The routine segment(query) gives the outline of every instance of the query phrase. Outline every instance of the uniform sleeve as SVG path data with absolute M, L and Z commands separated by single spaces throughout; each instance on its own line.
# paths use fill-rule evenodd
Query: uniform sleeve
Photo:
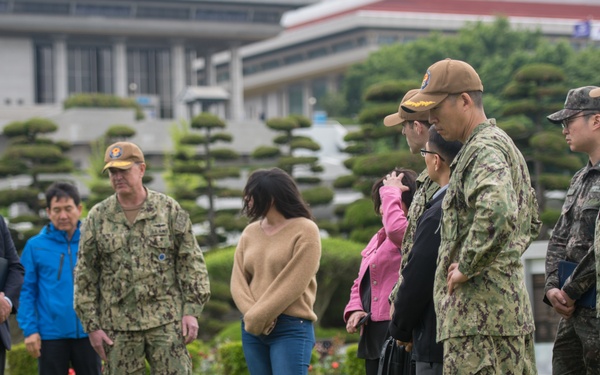
M 545 293 L 554 288 L 559 288 L 558 267 L 559 261 L 566 259 L 566 248 L 570 232 L 570 226 L 567 219 L 564 214 L 566 205 L 569 204 L 568 199 L 575 199 L 567 196 L 567 200 L 563 208 L 563 212 L 556 223 L 549 241 L 546 255 L 545 266 L 546 275 L 545 288 Z M 573 187 L 571 186 L 568 191 L 574 191 Z M 571 184 L 577 179 L 574 177 Z
M 506 246 L 515 230 L 515 224 L 522 220 L 518 218 L 519 211 L 517 194 L 512 185 L 513 181 L 510 171 L 510 167 L 504 158 L 498 155 L 498 150 L 480 149 L 478 155 L 474 158 L 463 176 L 464 180 L 464 192 L 467 205 L 474 208 L 473 218 L 469 218 L 470 226 L 459 255 L 459 270 L 466 276 L 471 278 L 489 266 Z
M 233 300 L 237 307 L 243 315 L 256 303 L 254 296 L 253 296 L 249 286 L 247 276 L 244 270 L 244 256 L 245 236 L 242 235 L 236 248 L 231 278 L 230 288 Z
M 184 300 L 183 315 L 188 315 L 199 317 L 202 311 L 204 306 L 210 298 L 210 287 L 207 269 L 203 254 L 196 240 L 192 230 L 192 225 L 188 214 L 182 209 L 178 207 L 175 213 L 175 222 L 174 226 L 175 236 L 178 240 L 176 245 L 178 246 L 176 265 L 176 272 Z
M 315 225 L 312 230 L 307 227 L 295 244 L 294 252 L 290 260 L 262 295 L 254 306 L 244 314 L 245 329 L 249 332 L 264 332 L 267 326 L 289 306 L 303 294 L 318 270 L 321 253 L 321 244 L 318 230 Z
M 80 239 L 77 264 L 75 268 L 74 291 L 74 308 L 86 332 L 92 332 L 102 328 L 99 319 L 99 306 L 100 296 L 99 285 L 100 271 L 98 261 L 99 256 L 98 252 L 97 241 L 95 237 L 94 215 L 98 211 L 92 211 L 82 225 Z
M 596 259 L 594 246 L 592 246 L 588 252 L 577 266 L 570 277 L 566 281 L 562 288 L 562 290 L 566 292 L 569 297 L 575 300 L 580 299 L 582 295 L 596 284 Z
M 23 332 L 25 338 L 32 334 L 40 332 L 39 331 L 37 316 L 36 302 L 38 298 L 38 276 L 36 267 L 33 258 L 31 242 L 28 241 L 23 251 L 21 258 L 21 262 L 25 270 L 24 282 L 22 287 L 19 302 L 19 309 L 17 313 L 17 319 L 19 326 Z
M 389 328 L 390 334 L 396 339 L 406 342 L 412 341 L 412 332 L 425 315 L 429 305 L 433 303 L 433 291 L 438 250 L 441 240 L 439 230 L 440 218 L 438 214 L 425 217 L 418 225 L 415 232 L 413 246 L 408 261 L 402 271 L 402 281 L 394 300 L 394 313 Z

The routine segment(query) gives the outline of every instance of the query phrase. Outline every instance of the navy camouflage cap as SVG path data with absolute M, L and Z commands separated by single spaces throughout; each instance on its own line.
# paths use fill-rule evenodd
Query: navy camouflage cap
M 567 119 L 583 111 L 592 110 L 600 111 L 600 97 L 594 97 L 590 96 L 590 92 L 599 88 L 595 86 L 586 86 L 569 90 L 563 109 L 548 116 L 547 117 L 549 121 L 558 124 Z

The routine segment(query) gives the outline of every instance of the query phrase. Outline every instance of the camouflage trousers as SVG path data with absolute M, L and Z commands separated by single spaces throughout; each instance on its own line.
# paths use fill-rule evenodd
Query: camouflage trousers
M 182 334 L 181 322 L 178 321 L 144 331 L 106 331 L 106 335 L 115 343 L 111 346 L 104 345 L 107 357 L 103 374 L 114 375 L 133 374 L 146 375 L 146 368 L 145 359 L 149 363 L 152 375 L 188 375 L 192 373 L 191 359 L 184 342 L 184 338 Z
M 567 374 L 588 375 L 600 374 L 600 320 L 596 316 L 596 310 L 587 308 L 578 307 L 569 319 L 561 319 L 559 323 L 554 345 L 553 350 L 552 366 L 554 374 L 569 375 Z
M 533 334 L 520 336 L 490 336 L 480 335 L 450 338 L 443 341 L 444 349 L 444 364 L 443 373 L 450 375 L 537 375 Z

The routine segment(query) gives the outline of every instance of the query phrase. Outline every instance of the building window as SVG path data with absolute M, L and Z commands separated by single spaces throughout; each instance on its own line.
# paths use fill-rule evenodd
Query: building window
M 261 66 L 261 70 L 265 70 L 263 71 L 274 69 L 278 67 L 279 67 L 280 63 L 279 60 L 275 59 L 271 60 L 269 60 L 262 63 Z
M 276 11 L 255 11 L 254 14 L 253 18 L 253 22 L 257 23 L 278 24 L 279 24 L 281 17 L 281 13 Z
M 111 47 L 87 47 L 69 46 L 68 51 L 68 76 L 69 94 L 82 92 L 91 93 L 105 93 L 109 94 L 113 92 L 113 66 L 112 51 Z
M 296 54 L 290 55 L 285 57 L 284 59 L 284 63 L 287 65 L 288 65 L 300 62 L 304 60 L 304 56 L 302 53 L 298 53 Z
M 155 7 L 138 7 L 135 15 L 139 18 L 167 19 L 190 19 L 190 8 L 177 8 Z
M 323 110 L 322 104 L 323 104 L 321 99 L 327 95 L 327 79 L 320 79 L 311 81 L 311 88 L 312 96 L 317 100 L 313 107 L 313 111 L 318 110 Z
M 311 59 L 320 57 L 324 56 L 328 54 L 327 48 L 325 47 L 320 47 L 322 48 L 315 49 L 308 52 L 308 57 Z
M 127 18 L 131 16 L 131 10 L 130 6 L 110 5 L 83 4 L 82 4 L 77 3 L 75 6 L 74 12 L 76 15 L 87 16 L 100 16 L 114 18 Z
M 136 86 L 136 95 L 155 95 L 159 97 L 160 113 L 161 118 L 173 118 L 173 110 L 171 82 L 171 68 L 170 53 L 169 49 L 161 48 L 133 48 L 129 47 L 127 53 L 127 76 L 130 84 L 135 82 Z
M 38 44 L 35 48 L 35 81 L 36 85 L 35 90 L 35 97 L 36 103 L 54 103 L 54 75 L 53 52 L 52 44 Z
M 8 2 L 6 1 L 0 1 L 0 13 L 4 13 L 8 11 Z
M 335 52 L 341 52 L 352 49 L 354 46 L 354 44 L 352 40 L 347 40 L 345 41 L 333 44 L 332 49 Z
M 384 45 L 396 43 L 398 39 L 397 36 L 393 35 L 379 35 L 377 41 L 378 44 L 380 45 Z
M 229 10 L 205 9 L 199 9 L 196 11 L 195 18 L 198 20 L 211 21 L 234 22 L 248 22 L 250 18 L 248 12 L 249 11 Z
M 69 3 L 53 2 L 27 2 L 15 1 L 13 4 L 13 9 L 14 13 L 39 14 L 52 14 L 56 15 L 65 14 L 69 14 L 70 10 L 70 6 Z
M 288 91 L 288 104 L 289 114 L 298 114 L 302 115 L 304 107 L 303 98 L 303 86 L 300 84 L 297 84 L 289 86 Z

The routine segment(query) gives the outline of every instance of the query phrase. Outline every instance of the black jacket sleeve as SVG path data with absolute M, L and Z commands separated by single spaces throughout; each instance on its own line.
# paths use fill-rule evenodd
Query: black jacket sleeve
M 394 338 L 406 342 L 412 341 L 413 330 L 424 317 L 429 304 L 433 304 L 433 288 L 440 237 L 439 227 L 441 212 L 441 204 L 426 211 L 419 220 L 415 233 L 413 246 L 409 254 L 409 258 L 402 272 L 403 281 L 397 293 L 394 304 L 395 310 L 389 328 L 391 334 Z
M 0 255 L 8 260 L 8 273 L 4 289 L 3 291 L 7 297 L 11 300 L 13 307 L 12 313 L 16 313 L 18 306 L 20 293 L 24 277 L 24 268 L 20 262 L 20 260 L 4 218 L 0 216 L 0 233 L 2 237 L 2 249 Z

